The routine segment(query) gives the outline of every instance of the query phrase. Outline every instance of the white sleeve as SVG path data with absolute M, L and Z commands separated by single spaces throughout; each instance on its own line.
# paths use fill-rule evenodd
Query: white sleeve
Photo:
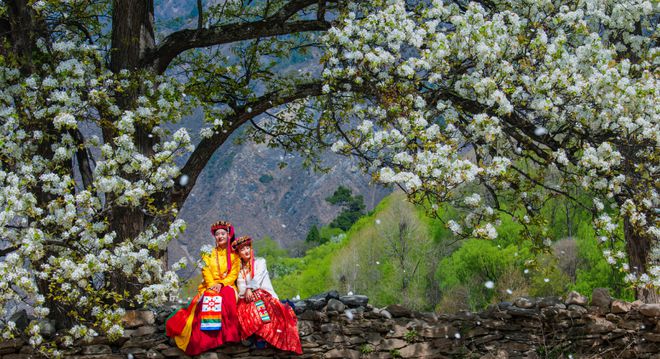
M 260 257 L 255 259 L 254 277 L 250 280 L 249 280 L 247 284 L 247 288 L 254 289 L 252 290 L 262 288 L 263 280 L 268 277 L 268 270 L 267 272 L 266 262 L 265 258 Z

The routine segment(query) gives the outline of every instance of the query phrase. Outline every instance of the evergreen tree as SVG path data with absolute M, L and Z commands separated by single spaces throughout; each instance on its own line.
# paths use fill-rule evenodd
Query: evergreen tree
M 332 228 L 339 228 L 346 231 L 362 216 L 365 214 L 365 207 L 363 197 L 362 195 L 352 196 L 352 192 L 351 189 L 343 186 L 339 186 L 332 196 L 326 198 L 326 201 L 334 205 L 338 205 L 343 207 L 343 209 L 335 219 L 328 225 Z
M 316 225 L 313 225 L 308 234 L 306 238 L 306 242 L 309 243 L 320 243 L 321 239 L 319 231 Z

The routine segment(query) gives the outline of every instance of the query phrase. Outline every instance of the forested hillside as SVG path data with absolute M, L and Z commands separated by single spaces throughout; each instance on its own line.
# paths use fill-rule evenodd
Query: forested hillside
M 399 303 L 415 309 L 454 312 L 460 309 L 479 309 L 492 302 L 507 300 L 523 295 L 544 296 L 565 294 L 567 290 L 576 290 L 588 296 L 594 287 L 608 287 L 616 297 L 632 299 L 634 294 L 624 285 L 623 274 L 612 269 L 605 260 L 586 214 L 559 200 L 550 201 L 543 209 L 550 244 L 548 251 L 535 251 L 531 244 L 520 235 L 522 225 L 505 218 L 498 229 L 498 238 L 492 241 L 477 239 L 457 240 L 441 221 L 459 215 L 459 211 L 448 207 L 442 220 L 430 220 L 423 211 L 406 202 L 403 193 L 396 192 L 385 198 L 370 214 L 361 218 L 343 235 L 311 249 L 301 258 L 291 258 L 269 238 L 257 242 L 258 255 L 266 256 L 276 290 L 282 298 L 305 297 L 333 289 L 367 295 L 375 306 Z

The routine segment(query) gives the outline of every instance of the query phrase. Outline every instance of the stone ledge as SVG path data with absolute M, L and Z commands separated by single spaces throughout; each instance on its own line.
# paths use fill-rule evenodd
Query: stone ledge
M 626 358 L 645 358 L 660 359 L 660 304 L 628 303 L 610 298 L 606 291 L 600 290 L 592 303 L 578 293 L 571 293 L 564 299 L 555 297 L 541 298 L 523 298 L 490 306 L 479 313 L 462 312 L 451 315 L 414 312 L 400 306 L 373 308 L 365 296 L 339 296 L 336 291 L 319 294 L 308 300 L 297 302 L 298 325 L 304 353 L 300 356 L 271 349 L 251 349 L 238 344 L 231 344 L 196 357 L 203 359 L 260 358 L 390 358 L 398 356 L 404 358 L 485 357 L 490 358 L 543 357 L 545 353 L 571 354 L 575 357 Z M 68 359 L 127 358 L 130 353 L 135 359 L 188 358 L 163 332 L 164 320 L 174 307 L 153 312 L 144 310 L 128 312 L 125 322 L 130 328 L 123 339 L 113 344 L 103 337 L 97 337 L 92 343 L 78 343 L 76 348 L 66 350 Z M 34 351 L 21 340 L 0 341 L 0 359 L 38 358 Z

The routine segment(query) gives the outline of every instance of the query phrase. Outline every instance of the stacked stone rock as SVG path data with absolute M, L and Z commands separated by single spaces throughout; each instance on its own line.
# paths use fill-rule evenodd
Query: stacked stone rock
M 391 305 L 385 308 L 375 308 L 368 304 L 368 297 L 359 295 L 341 296 L 335 291 L 324 293 L 295 303 L 304 354 L 298 358 L 442 358 L 447 357 L 486 358 L 647 358 L 660 359 L 660 304 L 629 303 L 612 299 L 605 289 L 595 289 L 590 304 L 585 296 L 573 292 L 563 299 L 557 297 L 535 298 L 519 298 L 512 302 L 503 302 L 476 313 L 465 312 L 449 315 L 413 312 L 399 305 Z M 125 318 L 126 333 L 119 341 L 111 343 L 101 336 L 89 343 L 81 343 L 66 351 L 67 358 L 165 358 L 186 357 L 164 334 L 164 322 L 171 311 L 170 307 L 155 313 L 151 311 L 131 311 Z M 202 359 L 246 358 L 288 358 L 297 356 L 271 349 L 251 349 L 238 344 L 223 347 L 197 357 Z M 29 347 L 19 340 L 0 342 L 1 359 L 38 358 Z

